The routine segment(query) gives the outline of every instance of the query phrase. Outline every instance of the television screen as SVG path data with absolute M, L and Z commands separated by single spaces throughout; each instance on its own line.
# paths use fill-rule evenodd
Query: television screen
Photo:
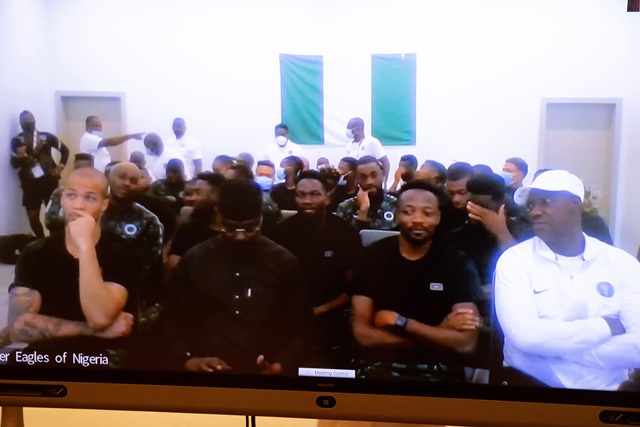
M 568 425 L 636 424 L 640 422 L 640 276 L 635 159 L 640 153 L 640 138 L 633 119 L 639 112 L 638 21 L 621 0 L 538 2 L 412 0 L 134 1 L 26 0 L 0 3 L 0 55 L 3 59 L 0 133 L 10 145 L 1 156 L 0 183 L 5 199 L 0 228 L 0 384 L 0 405 L 130 409 L 469 425 Z

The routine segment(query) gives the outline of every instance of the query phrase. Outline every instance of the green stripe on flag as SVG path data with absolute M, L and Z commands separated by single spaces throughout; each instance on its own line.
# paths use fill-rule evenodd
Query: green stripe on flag
M 416 54 L 377 54 L 372 56 L 371 73 L 372 103 L 371 123 L 372 129 L 372 135 L 380 140 L 383 145 L 416 145 Z
M 292 141 L 301 144 L 324 144 L 324 112 L 323 89 L 323 57 L 280 54 L 281 102 L 281 121 L 289 127 L 289 135 Z

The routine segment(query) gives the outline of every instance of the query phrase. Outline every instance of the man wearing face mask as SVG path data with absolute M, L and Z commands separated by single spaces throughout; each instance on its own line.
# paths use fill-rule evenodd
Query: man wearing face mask
M 396 228 L 396 218 L 395 218 L 397 199 L 383 190 L 384 173 L 382 164 L 373 156 L 365 156 L 358 159 L 357 174 L 357 181 L 360 188 L 356 196 L 341 203 L 338 207 L 336 215 L 347 221 L 358 230 L 366 229 L 391 230 Z
M 287 125 L 282 123 L 275 126 L 275 137 L 274 142 L 270 143 L 263 155 L 263 160 L 269 160 L 275 165 L 279 165 L 285 157 L 293 156 L 304 157 L 304 151 L 301 146 L 289 140 L 289 129 Z
M 279 173 L 278 178 L 285 181 L 274 186 L 270 193 L 271 198 L 275 201 L 281 210 L 296 210 L 297 208 L 295 192 L 296 184 L 296 178 L 303 168 L 303 164 L 300 158 L 295 156 L 290 156 L 285 158 L 281 161 L 280 166 L 282 169 Z
M 18 173 L 23 192 L 22 203 L 26 210 L 30 226 L 36 237 L 40 238 L 44 237 L 44 231 L 39 216 L 42 204 L 47 204 L 53 192 L 57 188 L 61 173 L 69 158 L 69 149 L 53 134 L 36 130 L 36 122 L 32 113 L 24 110 L 20 115 L 20 124 L 23 131 L 11 140 L 11 164 L 14 169 L 18 169 Z M 58 150 L 61 154 L 60 164 L 56 165 L 51 155 L 51 148 Z
M 167 325 L 171 352 L 185 370 L 211 373 L 225 372 L 297 375 L 297 369 L 307 359 L 310 328 L 313 317 L 309 294 L 300 264 L 293 254 L 260 234 L 262 203 L 262 191 L 256 183 L 248 180 L 237 179 L 224 182 L 219 192 L 218 209 L 221 219 L 222 233 L 194 247 L 183 256 L 176 271 L 173 288 L 175 292 L 169 312 L 172 319 Z
M 390 168 L 390 164 L 387 156 L 379 140 L 372 136 L 366 136 L 364 132 L 364 121 L 360 118 L 353 118 L 348 121 L 346 133 L 346 137 L 353 140 L 347 144 L 345 156 L 359 159 L 364 156 L 372 156 L 378 160 L 382 165 L 384 174 L 383 187 L 386 188 L 386 183 Z
M 160 136 L 155 133 L 149 133 L 144 138 L 144 144 L 146 151 L 146 167 L 150 172 L 154 180 L 162 179 L 166 178 L 166 167 L 170 159 L 178 159 L 185 162 L 181 152 L 172 148 L 165 146 Z M 185 170 L 186 180 L 192 179 Z
M 328 209 L 332 212 L 336 212 L 339 205 L 346 200 L 356 196 L 358 192 L 357 175 L 358 160 L 352 157 L 343 157 L 339 163 L 337 169 L 340 174 L 340 178 L 335 189 L 333 191 L 331 202 Z
M 80 152 L 90 154 L 94 157 L 95 168 L 104 173 L 106 167 L 111 161 L 111 157 L 107 148 L 120 145 L 131 139 L 141 140 L 145 133 L 124 134 L 126 135 L 104 138 L 102 131 L 102 121 L 96 116 L 87 116 L 85 123 L 86 130 L 80 140 Z
M 281 210 L 276 202 L 270 197 L 270 192 L 273 187 L 276 173 L 274 164 L 267 160 L 260 160 L 257 164 L 254 180 L 261 187 L 263 198 L 263 215 L 262 234 L 269 236 L 274 226 L 282 220 L 282 215 Z
M 533 229 L 527 213 L 525 209 L 514 201 L 514 194 L 517 189 L 523 187 L 523 181 L 528 172 L 528 165 L 522 158 L 516 157 L 512 157 L 505 161 L 501 175 L 505 181 L 506 186 L 505 197 L 505 211 L 512 231 L 514 236 L 519 241 L 523 241 L 530 238 L 534 235 Z

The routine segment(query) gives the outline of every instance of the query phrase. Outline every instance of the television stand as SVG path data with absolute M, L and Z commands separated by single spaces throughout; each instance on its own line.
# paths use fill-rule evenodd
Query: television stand
M 0 423 L 0 427 L 24 427 L 24 416 L 22 407 L 2 407 L 2 413 Z

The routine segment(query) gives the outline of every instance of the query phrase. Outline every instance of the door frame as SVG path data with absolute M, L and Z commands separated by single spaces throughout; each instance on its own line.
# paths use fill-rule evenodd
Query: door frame
M 121 115 L 120 120 L 124 134 L 127 131 L 126 96 L 127 95 L 123 92 L 91 91 L 54 91 L 55 103 L 56 133 L 60 132 L 64 125 L 63 102 L 64 98 L 114 98 L 119 99 Z
M 545 167 L 543 163 L 546 152 L 546 145 L 545 141 L 546 133 L 547 111 L 549 105 L 558 104 L 589 104 L 612 105 L 614 109 L 613 114 L 613 131 L 614 135 L 611 172 L 611 188 L 602 190 L 610 192 L 610 200 L 609 213 L 610 211 L 609 226 L 610 232 L 614 239 L 614 241 L 618 241 L 616 234 L 617 228 L 616 228 L 618 212 L 623 210 L 617 208 L 618 198 L 619 174 L 621 138 L 622 98 L 541 98 L 541 104 L 539 130 L 538 155 L 538 168 Z

